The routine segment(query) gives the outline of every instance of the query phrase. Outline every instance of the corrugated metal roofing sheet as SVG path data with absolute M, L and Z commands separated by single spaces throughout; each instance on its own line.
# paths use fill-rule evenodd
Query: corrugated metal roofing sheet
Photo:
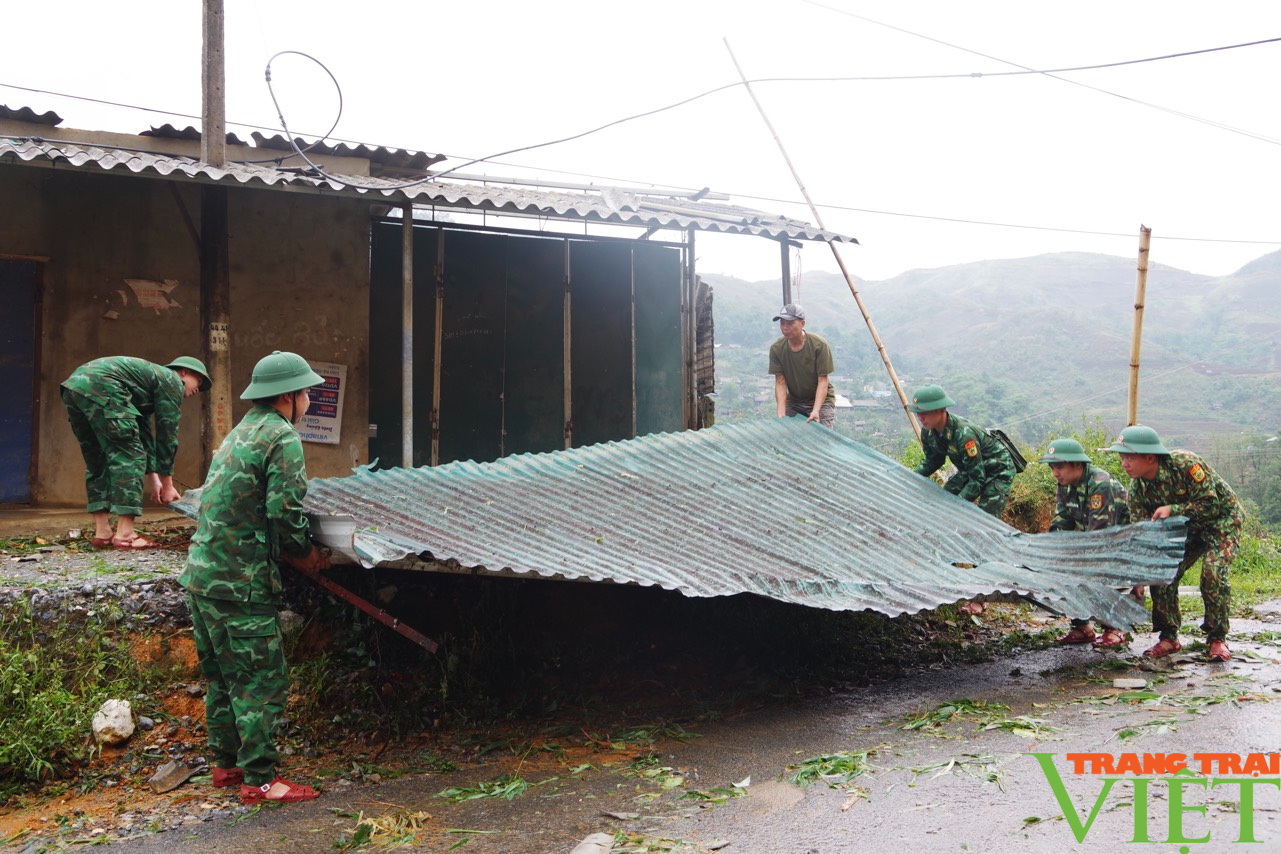
M 1184 526 L 1182 518 L 1091 533 L 1022 534 L 860 443 L 795 417 L 658 435 L 558 452 L 510 457 L 490 463 L 459 462 L 432 468 L 361 471 L 351 476 L 311 481 L 306 510 L 327 520 L 350 516 L 344 535 L 319 537 L 372 565 L 415 554 L 488 572 L 529 573 L 552 577 L 659 586 L 696 597 L 748 592 L 809 606 L 902 615 L 984 595 L 1019 594 L 1060 613 L 1095 618 L 1125 629 L 1146 618 L 1145 610 L 1115 587 L 1170 582 L 1183 551 Z
M 0 161 L 38 162 L 69 166 L 86 171 L 110 171 L 126 169 L 133 173 L 206 182 L 257 185 L 278 189 L 317 191 L 343 196 L 362 197 L 394 205 L 407 198 L 415 204 L 566 219 L 755 235 L 767 237 L 857 243 L 854 238 L 811 227 L 808 223 L 739 206 L 677 198 L 649 196 L 605 188 L 600 193 L 576 192 L 470 184 L 447 181 L 427 181 L 404 188 L 402 178 L 356 177 L 348 183 L 293 169 L 280 169 L 269 163 L 231 163 L 218 168 L 191 157 L 105 147 L 33 137 L 0 137 Z

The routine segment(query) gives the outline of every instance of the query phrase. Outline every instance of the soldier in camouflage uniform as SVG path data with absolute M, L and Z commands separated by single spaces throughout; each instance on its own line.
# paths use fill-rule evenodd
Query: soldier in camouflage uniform
M 242 803 L 307 800 L 319 794 L 309 786 L 289 782 L 275 774 L 279 756 L 273 739 L 290 687 L 277 616 L 282 584 L 278 560 L 309 572 L 328 568 L 328 559 L 309 540 L 309 524 L 302 507 L 307 485 L 302 444 L 294 425 L 309 407 L 309 389 L 324 382 L 299 355 L 277 351 L 260 360 L 242 397 L 256 403 L 218 448 L 202 491 L 198 524 L 180 582 L 188 591 L 197 653 L 207 681 L 206 726 L 214 761 L 213 786 L 239 786 Z
M 917 473 L 928 477 L 950 460 L 958 471 L 944 483 L 945 490 L 967 501 L 975 502 L 984 511 L 999 518 L 1005 507 L 1015 473 L 1014 462 L 1005 446 L 984 429 L 948 412 L 946 408 L 956 404 L 938 385 L 928 385 L 917 390 L 908 409 L 916 415 L 922 427 L 921 440 L 925 455 L 923 462 L 915 469 Z
M 1201 591 L 1205 614 L 1202 627 L 1205 632 L 1211 661 L 1227 662 L 1231 654 L 1225 639 L 1229 629 L 1230 586 L 1227 574 L 1239 548 L 1244 522 L 1244 512 L 1233 490 L 1199 455 L 1181 450 L 1169 451 L 1163 446 L 1156 431 L 1138 424 L 1125 428 L 1109 450 L 1119 453 L 1126 473 L 1132 478 L 1129 501 L 1132 520 L 1161 519 L 1182 515 L 1188 520 L 1185 554 L 1170 585 L 1152 585 L 1153 626 L 1160 640 L 1143 654 L 1156 659 L 1181 650 L 1177 632 L 1182 622 L 1177 589 L 1186 569 L 1201 559 Z
M 94 518 L 95 533 L 91 541 L 94 548 L 141 549 L 156 545 L 135 534 L 135 518 L 142 513 L 144 475 L 154 501 L 166 505 L 180 497 L 172 482 L 182 400 L 210 387 L 207 368 L 195 357 L 181 356 L 162 366 L 138 358 L 121 356 L 96 359 L 78 367 L 61 385 L 61 397 L 86 464 L 87 508 Z M 117 515 L 118 525 L 113 531 L 110 516 Z
M 1040 462 L 1049 464 L 1057 484 L 1055 515 L 1049 526 L 1049 531 L 1092 531 L 1127 524 L 1130 520 L 1126 488 L 1106 471 L 1093 465 L 1080 443 L 1071 439 L 1059 439 L 1052 442 Z M 1088 620 L 1072 619 L 1072 629 L 1056 643 L 1067 645 L 1090 643 L 1097 647 L 1123 646 L 1127 641 L 1125 633 L 1118 628 L 1106 626 L 1098 639 Z M 1142 591 L 1139 587 L 1136 593 L 1141 600 Z

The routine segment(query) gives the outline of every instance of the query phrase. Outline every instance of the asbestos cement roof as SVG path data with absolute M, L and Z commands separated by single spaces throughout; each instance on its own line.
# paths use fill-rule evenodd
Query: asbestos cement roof
M 0 163 L 17 162 L 89 172 L 127 172 L 146 177 L 235 185 L 362 199 L 395 206 L 407 200 L 416 205 L 657 228 L 688 229 L 815 241 L 858 243 L 854 238 L 813 227 L 808 223 L 744 207 L 657 193 L 652 195 L 606 187 L 582 192 L 468 183 L 428 178 L 385 177 L 320 174 L 308 168 L 282 168 L 271 161 L 293 150 L 286 139 L 255 137 L 264 148 L 259 162 L 231 161 L 219 168 L 189 156 L 39 137 L 0 136 Z M 325 152 L 363 158 L 386 169 L 422 169 L 441 158 L 407 153 L 398 158 L 391 150 L 326 146 Z M 183 138 L 183 132 L 172 128 L 153 130 L 156 135 Z
M 752 593 L 788 602 L 836 610 L 873 610 L 895 617 L 977 597 L 1021 596 L 1061 614 L 1096 618 L 1125 629 L 1147 618 L 1143 608 L 1115 588 L 1170 582 L 1183 552 L 1184 522 L 1181 518 L 1096 532 L 1028 535 L 1015 530 L 874 450 L 795 417 L 651 436 L 559 452 L 509 457 L 492 463 L 457 462 L 433 468 L 362 470 L 348 477 L 312 480 L 305 505 L 320 540 L 368 565 L 395 565 L 657 586 L 697 597 Z

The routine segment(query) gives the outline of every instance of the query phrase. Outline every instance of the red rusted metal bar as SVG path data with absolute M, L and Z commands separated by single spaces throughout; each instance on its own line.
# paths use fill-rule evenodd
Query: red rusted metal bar
M 396 618 L 332 580 L 324 577 L 318 572 L 298 570 L 318 584 L 422 647 L 432 654 L 440 648 L 436 642 L 412 628 L 402 623 Z

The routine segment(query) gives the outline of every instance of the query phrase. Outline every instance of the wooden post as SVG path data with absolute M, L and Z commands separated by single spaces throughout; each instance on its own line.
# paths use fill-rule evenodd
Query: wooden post
M 1138 258 L 1131 354 L 1128 402 L 1127 425 L 1137 424 L 1138 389 L 1142 325 L 1145 302 L 1146 282 L 1148 269 L 1151 229 L 1141 224 Z
M 835 243 L 829 242 L 829 246 L 860 311 L 885 366 L 915 435 L 920 439 L 920 425 L 908 408 L 908 400 L 874 324 L 851 275 L 847 270 Z M 775 141 L 787 165 L 819 228 L 826 231 L 822 218 L 815 206 L 772 125 L 735 57 L 727 39 L 723 39 L 733 62 L 747 91 Z

